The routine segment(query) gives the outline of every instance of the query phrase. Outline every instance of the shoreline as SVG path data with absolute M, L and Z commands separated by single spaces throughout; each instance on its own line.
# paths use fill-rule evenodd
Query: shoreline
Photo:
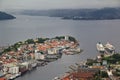
M 23 42 L 20 41 L 20 42 L 13 44 L 15 45 L 8 46 L 8 48 L 4 49 L 0 57 L 2 66 L 3 66 L 2 71 L 3 69 L 4 76 L 2 76 L 8 80 L 12 80 L 18 77 L 27 72 L 32 70 L 37 67 L 45 66 L 46 65 L 50 62 L 56 61 L 58 59 L 62 57 L 62 54 L 71 55 L 75 55 L 77 52 L 77 54 L 81 52 L 81 50 L 78 43 L 74 37 L 68 36 L 60 36 L 62 37 L 51 38 L 53 39 L 45 38 L 29 39 Z

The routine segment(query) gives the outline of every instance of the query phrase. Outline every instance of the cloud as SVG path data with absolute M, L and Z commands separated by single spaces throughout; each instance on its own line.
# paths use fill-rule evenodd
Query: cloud
M 49 9 L 64 8 L 94 8 L 109 7 L 120 7 L 120 0 L 0 0 L 0 8 L 3 9 Z

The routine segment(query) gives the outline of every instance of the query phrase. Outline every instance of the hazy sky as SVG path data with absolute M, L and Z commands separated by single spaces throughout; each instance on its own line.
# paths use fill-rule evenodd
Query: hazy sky
M 64 8 L 94 8 L 109 7 L 120 7 L 120 0 L 0 0 L 0 9 L 54 9 L 61 8 L 59 9 Z

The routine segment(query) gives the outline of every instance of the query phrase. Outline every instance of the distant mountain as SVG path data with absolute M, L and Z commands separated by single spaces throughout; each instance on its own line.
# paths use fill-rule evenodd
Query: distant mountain
M 113 19 L 120 19 L 120 8 L 104 8 L 100 9 L 63 9 L 49 10 L 25 10 L 20 13 L 22 14 L 36 16 L 45 16 L 58 17 L 62 17 L 62 19 L 66 19 L 81 20 L 98 20 Z
M 0 10 L 0 20 L 5 20 L 10 19 L 14 19 L 15 17 L 11 15 L 4 12 L 1 12 Z

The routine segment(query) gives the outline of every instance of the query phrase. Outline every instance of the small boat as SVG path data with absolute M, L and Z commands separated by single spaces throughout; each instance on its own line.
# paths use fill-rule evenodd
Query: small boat
M 32 68 L 36 68 L 37 66 L 37 62 L 35 62 L 31 64 Z
M 16 77 L 15 73 L 13 76 L 12 74 L 9 78 L 9 80 L 14 80 Z
M 97 49 L 100 53 L 104 53 L 105 51 L 105 49 L 102 43 L 100 42 L 96 44 Z
M 105 50 L 109 53 L 114 53 L 115 51 L 115 47 L 111 44 L 108 42 L 107 43 L 105 46 Z
M 61 80 L 59 77 L 55 77 L 53 80 Z

